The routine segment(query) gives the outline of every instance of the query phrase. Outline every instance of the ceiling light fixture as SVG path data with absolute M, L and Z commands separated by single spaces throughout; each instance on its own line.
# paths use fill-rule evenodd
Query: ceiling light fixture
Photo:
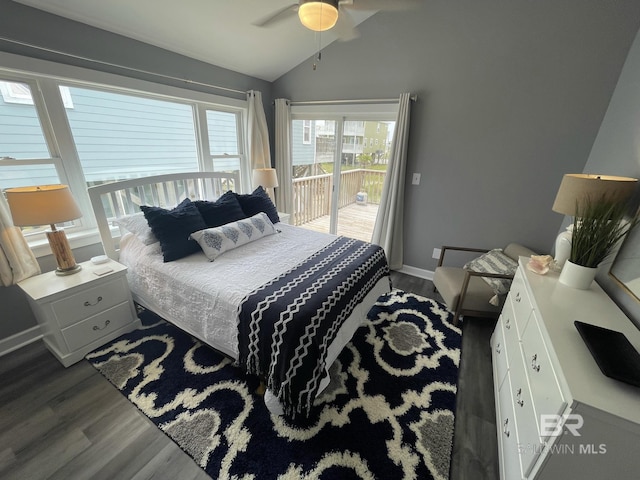
M 315 0 L 301 0 L 298 11 L 298 15 L 302 24 L 309 29 L 315 31 L 325 31 L 335 26 L 338 18 L 338 0 L 325 0 L 319 1 Z

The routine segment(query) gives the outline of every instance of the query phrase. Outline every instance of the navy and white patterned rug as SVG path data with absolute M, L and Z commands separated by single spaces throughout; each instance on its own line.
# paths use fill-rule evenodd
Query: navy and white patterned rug
M 259 384 L 256 378 L 242 374 L 229 360 L 148 311 L 140 312 L 143 328 L 125 335 L 88 355 L 87 359 L 140 410 L 171 438 L 213 478 L 246 479 L 448 479 L 454 424 L 455 399 L 462 332 L 450 323 L 453 317 L 441 303 L 397 290 L 381 297 L 369 313 L 369 321 L 360 328 L 332 367 L 330 384 L 316 401 L 310 417 L 295 423 L 269 413 L 257 391 Z

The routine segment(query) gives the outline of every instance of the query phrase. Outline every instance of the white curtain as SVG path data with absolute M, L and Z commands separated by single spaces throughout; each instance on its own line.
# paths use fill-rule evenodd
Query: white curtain
M 0 281 L 3 286 L 9 286 L 27 278 L 40 273 L 40 268 L 34 255 L 23 236 L 20 228 L 13 225 L 13 221 L 11 216 L 8 203 L 0 191 Z
M 248 141 L 250 165 L 252 169 L 261 168 L 270 168 L 271 164 L 269 138 L 268 130 L 261 92 L 252 90 L 247 93 L 248 109 Z
M 291 214 L 293 213 L 292 161 L 291 146 L 291 114 L 290 101 L 286 99 L 275 99 L 275 167 L 277 172 L 279 187 L 276 188 L 276 201 L 279 211 Z
M 403 215 L 405 182 L 410 120 L 410 105 L 411 99 L 409 93 L 403 93 L 400 97 L 398 114 L 391 148 L 390 157 L 382 193 L 381 200 L 374 227 L 372 238 L 372 243 L 382 246 L 385 251 L 390 268 L 396 270 L 403 267 Z

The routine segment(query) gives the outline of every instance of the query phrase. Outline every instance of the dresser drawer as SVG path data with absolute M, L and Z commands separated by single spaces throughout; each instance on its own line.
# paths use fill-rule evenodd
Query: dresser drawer
M 524 363 L 534 405 L 535 418 L 538 426 L 538 432 L 541 432 L 540 421 L 540 415 L 553 415 L 558 414 L 564 410 L 566 403 L 553 368 L 540 328 L 534 311 L 522 338 L 522 344 Z
M 522 470 L 525 476 L 529 473 L 542 448 L 539 435 L 538 423 L 536 418 L 531 391 L 520 346 L 518 344 L 517 349 L 517 355 L 513 355 L 510 349 L 509 375 L 511 383 L 511 392 L 512 404 L 516 421 L 520 456 L 521 460 Z
M 531 313 L 533 309 L 532 303 L 527 292 L 522 271 L 518 269 L 514 277 L 509 294 L 509 299 L 513 310 L 519 338 L 521 338 L 524 331 L 530 318 Z
M 506 301 L 501 313 L 500 318 L 504 332 L 504 340 L 509 349 L 508 353 L 509 359 L 512 357 L 514 348 L 517 350 L 516 354 L 520 355 L 519 343 L 520 339 L 516 325 L 516 317 L 511 302 L 507 302 Z
M 125 302 L 62 330 L 62 334 L 70 350 L 77 350 L 124 326 L 133 321 L 130 304 Z
M 494 378 L 494 383 L 501 385 L 507 373 L 508 368 L 507 355 L 504 338 L 504 333 L 501 319 L 497 322 L 492 339 L 492 358 L 494 371 L 496 378 Z
M 60 328 L 70 326 L 78 321 L 89 317 L 128 300 L 128 286 L 125 277 L 120 277 L 111 281 L 82 291 L 52 303 L 52 307 Z
M 509 375 L 507 375 L 498 393 L 498 400 L 500 407 L 498 413 L 498 437 L 501 475 L 501 479 L 507 480 L 522 479 L 522 471 L 519 452 L 518 451 L 518 442 L 515 416 L 512 402 L 511 391 L 512 388 Z

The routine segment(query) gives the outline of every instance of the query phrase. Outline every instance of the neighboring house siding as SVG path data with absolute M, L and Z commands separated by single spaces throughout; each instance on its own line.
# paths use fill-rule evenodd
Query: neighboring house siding
M 305 144 L 303 141 L 303 121 L 296 120 L 292 122 L 292 162 L 294 166 L 303 165 L 310 165 L 315 163 L 315 139 L 316 135 L 315 130 L 315 121 L 311 122 L 310 142 Z
M 149 165 L 155 165 L 157 173 L 167 173 L 198 170 L 198 165 L 192 109 L 189 105 L 179 104 L 132 96 L 118 96 L 116 101 L 111 93 L 75 88 L 70 88 L 74 108 L 67 108 L 67 113 L 87 183 L 108 179 L 113 171 L 119 172 L 120 176 L 131 177 L 149 175 Z

